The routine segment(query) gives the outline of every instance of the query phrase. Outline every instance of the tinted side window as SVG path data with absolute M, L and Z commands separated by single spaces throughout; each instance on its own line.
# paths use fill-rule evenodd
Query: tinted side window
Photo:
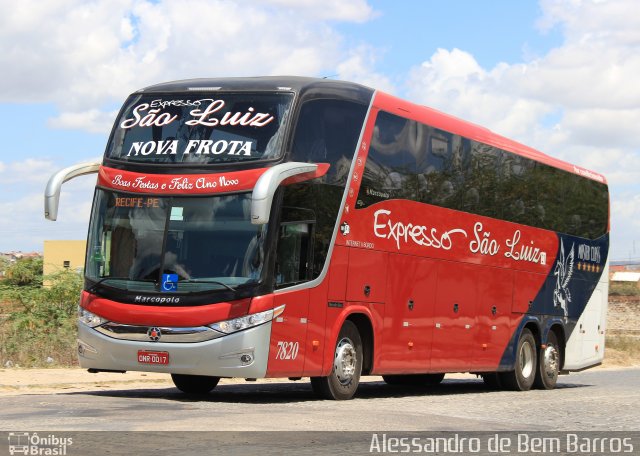
M 341 100 L 324 99 L 308 101 L 302 106 L 295 132 L 291 156 L 291 161 L 318 163 L 330 163 L 328 174 L 323 178 L 323 182 L 339 185 L 345 185 L 353 156 L 355 151 L 366 113 L 367 107 L 363 105 Z
M 417 167 L 420 190 L 417 200 L 427 203 L 454 209 L 459 209 L 470 202 L 465 182 L 467 169 L 469 165 L 469 141 L 464 138 L 444 131 L 423 126 L 427 134 L 426 148 L 420 158 Z
M 517 155 L 501 151 L 500 152 L 501 159 L 499 172 L 501 176 L 499 193 L 502 195 L 502 217 L 507 220 L 518 223 L 536 226 L 538 218 L 536 215 L 537 195 L 537 191 L 531 178 L 535 162 Z
M 500 149 L 381 111 L 377 119 L 357 203 L 357 208 L 365 207 L 387 199 L 402 198 L 457 210 L 593 239 L 606 234 L 608 217 L 608 191 L 605 185 Z
M 358 207 L 364 207 L 382 200 L 400 198 L 417 200 L 420 194 L 417 174 L 417 165 L 418 157 L 424 154 L 427 128 L 416 122 L 384 112 L 380 112 L 377 117 L 357 203 Z
M 326 175 L 318 179 L 284 187 L 283 206 L 290 208 L 298 208 L 299 212 L 304 212 L 307 219 L 313 221 L 311 265 L 311 279 L 318 277 L 324 266 L 346 184 L 351 164 L 366 115 L 367 106 L 347 101 L 330 99 L 320 99 L 306 102 L 301 109 L 294 137 L 291 154 L 291 161 L 318 163 L 329 163 L 330 167 Z M 297 221 L 289 215 L 287 222 Z
M 475 213 L 495 218 L 502 218 L 503 213 L 502 206 L 499 202 L 500 177 L 499 170 L 499 163 L 501 159 L 501 151 L 485 144 L 474 141 L 470 141 L 470 153 L 469 166 L 466 172 L 466 184 L 467 188 L 463 202 L 463 210 L 471 213 Z

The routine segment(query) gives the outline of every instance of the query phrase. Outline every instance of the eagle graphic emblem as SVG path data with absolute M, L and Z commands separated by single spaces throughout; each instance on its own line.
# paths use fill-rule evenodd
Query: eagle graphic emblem
M 556 286 L 553 295 L 554 306 L 562 308 L 565 316 L 568 316 L 568 304 L 571 303 L 571 294 L 568 285 L 574 270 L 574 250 L 575 244 L 572 245 L 571 250 L 568 255 L 565 256 L 564 244 L 561 239 L 560 254 L 553 273 L 556 278 Z

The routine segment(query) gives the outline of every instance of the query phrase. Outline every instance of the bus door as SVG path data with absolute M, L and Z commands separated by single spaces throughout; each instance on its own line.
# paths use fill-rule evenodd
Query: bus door
M 437 268 L 437 284 L 431 364 L 431 370 L 435 372 L 458 371 L 470 370 L 472 362 L 474 336 L 476 329 L 477 283 L 479 279 L 478 266 L 464 263 L 445 261 L 440 261 Z
M 588 302 L 588 304 L 576 323 L 576 325 L 567 342 L 565 360 L 565 368 L 578 369 L 595 364 L 602 360 L 604 353 L 604 338 L 605 330 L 607 297 L 601 289 L 596 289 Z
M 388 289 L 379 362 L 379 368 L 389 373 L 424 373 L 430 366 L 431 345 L 433 333 L 434 292 L 436 288 L 436 261 L 413 256 L 390 254 L 389 260 L 387 290 Z
M 270 346 L 268 375 L 274 377 L 280 376 L 295 377 L 302 376 L 305 356 L 307 328 L 307 317 L 309 305 L 309 289 L 275 294 L 274 308 L 285 305 L 284 313 L 276 318 L 272 325 L 272 332 Z
M 276 318 L 273 323 L 269 359 L 269 375 L 297 377 L 302 376 L 305 356 L 309 307 L 309 289 L 275 293 L 274 307 L 285 305 L 284 313 Z M 276 266 L 275 272 L 276 288 L 283 288 L 306 282 L 310 278 L 312 259 L 312 242 L 314 225 L 312 221 L 293 220 L 284 217 L 279 227 Z

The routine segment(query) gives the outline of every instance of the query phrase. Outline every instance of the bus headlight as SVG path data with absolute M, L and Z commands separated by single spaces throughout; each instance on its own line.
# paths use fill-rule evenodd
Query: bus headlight
M 79 306 L 78 307 L 78 321 L 92 328 L 94 328 L 108 322 L 107 320 L 95 314 L 94 314 Z
M 226 334 L 230 334 L 266 323 L 272 320 L 284 312 L 285 305 L 277 307 L 277 308 L 253 314 L 212 324 L 208 326 L 215 330 Z

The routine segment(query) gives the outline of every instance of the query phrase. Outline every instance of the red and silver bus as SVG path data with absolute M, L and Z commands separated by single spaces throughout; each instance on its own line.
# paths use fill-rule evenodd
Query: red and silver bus
M 83 164 L 62 170 L 50 178 L 45 194 L 45 217 L 56 220 L 61 183 L 78 175 L 98 172 L 88 235 L 84 290 L 80 299 L 78 349 L 80 365 L 90 371 L 147 371 L 168 373 L 181 391 L 198 395 L 211 391 L 221 378 L 310 377 L 313 390 L 326 399 L 351 399 L 363 375 L 381 375 L 388 384 L 427 385 L 439 383 L 447 372 L 478 373 L 490 387 L 518 390 L 554 388 L 559 374 L 595 366 L 603 360 L 608 281 L 609 197 L 604 176 L 553 158 L 473 124 L 357 84 L 321 79 L 290 77 L 185 80 L 156 85 L 133 93 L 122 107 L 109 138 L 102 163 Z

